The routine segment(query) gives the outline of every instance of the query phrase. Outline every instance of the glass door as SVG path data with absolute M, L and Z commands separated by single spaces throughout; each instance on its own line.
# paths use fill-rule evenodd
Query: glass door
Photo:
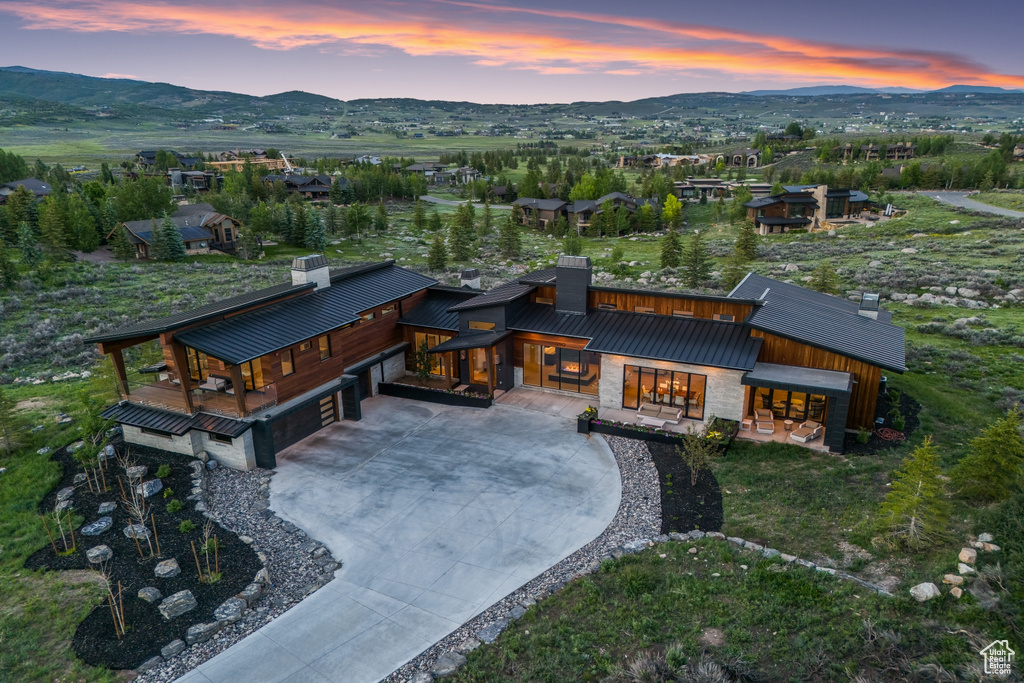
M 470 379 L 471 383 L 486 386 L 488 385 L 488 372 L 487 355 L 488 349 L 482 348 L 470 349 L 469 365 L 470 363 Z

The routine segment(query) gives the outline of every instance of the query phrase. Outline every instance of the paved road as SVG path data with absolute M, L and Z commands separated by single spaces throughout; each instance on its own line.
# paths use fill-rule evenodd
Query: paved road
M 931 191 L 919 191 L 918 194 L 924 195 L 944 203 L 980 212 L 985 213 L 1016 218 L 1024 218 L 1024 212 L 1007 209 L 987 204 L 971 199 L 967 196 L 968 192 L 951 192 L 947 191 L 939 192 L 933 190 Z
M 386 397 L 363 401 L 363 421 L 337 423 L 282 453 L 271 487 L 271 508 L 324 544 L 344 563 L 333 581 L 267 625 L 179 680 L 191 683 L 268 683 L 280 681 L 375 683 L 480 612 L 598 536 L 611 521 L 620 502 L 620 479 L 614 457 L 603 440 L 575 434 L 574 420 L 497 404 L 488 409 L 450 408 Z
M 418 198 L 425 202 L 448 206 L 459 206 L 470 201 L 468 200 L 449 200 L 428 195 L 422 195 Z M 502 205 L 492 204 L 491 209 L 499 209 L 512 210 L 512 205 Z M 479 209 L 483 206 L 482 202 L 473 201 L 473 205 Z

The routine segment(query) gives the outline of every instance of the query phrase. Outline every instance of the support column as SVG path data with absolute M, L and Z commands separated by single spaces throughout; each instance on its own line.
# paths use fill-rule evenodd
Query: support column
M 194 411 L 191 390 L 191 379 L 184 347 L 181 344 L 171 341 L 169 342 L 172 352 L 174 367 L 178 378 L 184 401 L 186 412 L 191 415 Z
M 441 355 L 441 361 L 444 371 L 447 383 L 447 388 L 451 389 L 454 383 L 453 381 L 452 364 L 451 353 L 445 353 Z
M 123 398 L 128 398 L 130 393 L 122 351 L 119 347 L 110 352 L 111 359 L 114 367 L 117 384 Z
M 240 365 L 233 365 L 230 370 L 232 379 L 232 383 L 235 394 L 236 403 L 239 417 L 244 417 L 246 414 L 245 387 Z
M 493 396 L 494 392 L 494 376 L 493 357 L 494 347 L 488 347 L 484 349 L 485 357 L 485 364 L 487 372 L 487 384 L 488 394 Z

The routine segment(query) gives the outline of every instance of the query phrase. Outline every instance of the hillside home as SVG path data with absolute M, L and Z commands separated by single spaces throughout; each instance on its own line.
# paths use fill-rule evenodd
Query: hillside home
M 51 186 L 47 183 L 34 178 L 25 178 L 27 179 L 16 180 L 0 185 L 0 205 L 6 203 L 8 197 L 16 191 L 18 187 L 23 187 L 33 193 L 37 201 L 42 199 L 50 194 L 52 190 Z
M 882 145 L 872 144 L 861 146 L 861 151 L 867 161 L 877 161 L 883 159 L 883 146 L 884 148 L 884 159 L 889 160 L 908 160 L 914 158 L 914 154 L 916 149 L 916 145 L 909 143 L 891 143 L 893 144 Z
M 277 453 L 341 419 L 361 419 L 361 399 L 377 394 L 379 383 L 396 380 L 415 368 L 414 351 L 425 343 L 434 360 L 431 371 L 452 386 L 493 394 L 521 388 L 587 399 L 605 415 L 644 416 L 653 411 L 664 428 L 678 429 L 707 422 L 713 415 L 742 422 L 745 429 L 841 451 L 846 431 L 873 427 L 881 371 L 904 372 L 904 333 L 869 295 L 861 305 L 750 273 L 727 297 L 593 286 L 589 257 L 561 257 L 555 268 L 530 273 L 487 291 L 479 291 L 479 273 L 464 272 L 462 288 L 440 287 L 435 280 L 395 265 L 392 261 L 330 272 L 322 255 L 294 259 L 292 281 L 167 317 L 92 336 L 102 353 L 111 355 L 122 400 L 103 413 L 123 426 L 126 440 L 191 455 L 204 451 L 225 465 L 242 468 L 275 466 Z M 124 350 L 147 345 L 160 351 L 162 362 L 131 370 Z M 812 426 L 788 432 L 796 424 Z
M 172 150 L 164 150 L 173 156 L 176 161 L 176 166 L 180 168 L 191 169 L 203 162 L 202 158 L 187 156 Z M 157 150 L 145 150 L 139 152 L 136 156 L 136 163 L 144 167 L 154 166 L 156 163 Z
M 784 193 L 756 198 L 744 204 L 747 209 L 747 217 L 754 222 L 755 228 L 761 235 L 767 235 L 788 232 L 794 228 L 813 230 L 822 228 L 827 220 L 852 219 L 872 204 L 866 194 L 856 190 L 842 189 L 831 189 L 826 185 L 783 185 Z
M 265 183 L 272 186 L 276 182 L 282 182 L 289 192 L 298 194 L 304 198 L 314 200 L 323 200 L 328 198 L 331 187 L 334 180 L 333 176 L 324 174 L 308 176 L 298 175 L 269 174 L 263 177 Z M 348 183 L 346 178 L 338 176 L 339 182 L 343 190 Z
M 215 210 L 210 204 L 182 205 L 171 215 L 171 219 L 177 227 L 188 255 L 207 254 L 213 249 L 232 253 L 236 247 L 240 222 Z M 163 219 L 156 218 L 148 220 L 126 222 L 115 228 L 105 237 L 108 241 L 112 238 L 115 230 L 121 229 L 126 230 L 128 239 L 136 248 L 136 257 L 141 259 L 150 258 L 154 231 L 158 229 Z
M 729 167 L 738 167 L 755 168 L 759 165 L 760 159 L 761 151 L 757 149 L 747 148 L 733 150 L 729 154 L 718 155 L 716 163 L 722 162 Z
M 593 200 L 578 200 L 574 202 L 567 202 L 557 199 L 518 198 L 512 204 L 523 209 L 522 224 L 546 229 L 549 224 L 563 217 L 571 224 L 575 224 L 581 230 L 589 226 L 595 217 L 603 214 L 605 202 L 610 202 L 615 209 L 624 209 L 633 215 L 642 205 L 650 203 L 657 205 L 657 199 L 639 199 L 620 192 L 613 192 Z

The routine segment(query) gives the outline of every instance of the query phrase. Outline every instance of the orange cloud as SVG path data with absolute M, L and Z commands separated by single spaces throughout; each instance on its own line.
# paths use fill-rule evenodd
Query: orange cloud
M 285 50 L 307 47 L 363 52 L 371 48 L 391 49 L 413 56 L 462 56 L 480 67 L 526 69 L 549 75 L 596 73 L 615 75 L 710 73 L 739 77 L 804 82 L 838 82 L 930 88 L 956 83 L 1024 87 L 1023 75 L 999 74 L 963 58 L 940 52 L 863 48 L 635 17 L 504 6 L 452 0 L 439 0 L 429 5 L 397 1 L 368 3 L 354 7 L 245 3 L 135 3 L 124 0 L 86 0 L 82 2 L 0 0 L 0 12 L 19 17 L 27 28 L 87 32 L 161 32 L 218 35 L 240 39 L 264 49 Z M 539 15 L 549 20 L 541 23 L 529 17 Z

